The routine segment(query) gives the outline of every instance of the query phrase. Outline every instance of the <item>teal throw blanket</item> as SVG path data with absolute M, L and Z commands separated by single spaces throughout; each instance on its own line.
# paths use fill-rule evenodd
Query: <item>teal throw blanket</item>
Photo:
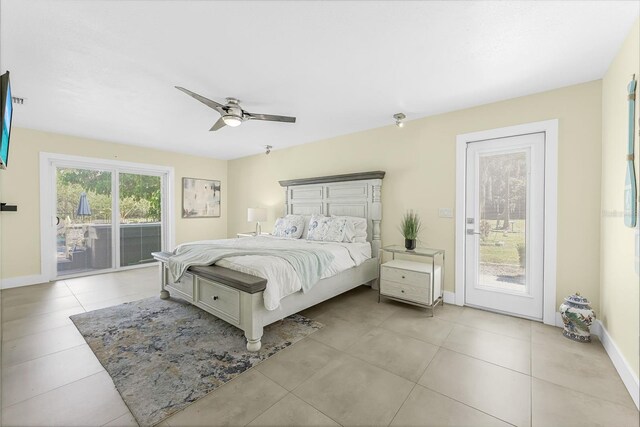
M 314 285 L 318 282 L 334 258 L 333 254 L 324 250 L 315 249 L 311 250 L 305 249 L 272 249 L 244 247 L 228 247 L 212 244 L 183 245 L 177 249 L 174 255 L 169 258 L 168 263 L 169 270 L 174 280 L 178 280 L 190 266 L 208 266 L 224 258 L 252 255 L 279 257 L 288 262 L 293 268 L 300 279 L 303 292 L 307 292 Z

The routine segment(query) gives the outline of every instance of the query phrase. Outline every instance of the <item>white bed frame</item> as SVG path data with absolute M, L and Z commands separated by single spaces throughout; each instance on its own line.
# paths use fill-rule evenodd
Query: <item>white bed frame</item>
M 270 311 L 264 307 L 263 291 L 250 293 L 232 283 L 216 281 L 193 274 L 184 276 L 180 283 L 172 283 L 166 267 L 166 256 L 155 256 L 161 263 L 161 298 L 168 298 L 171 291 L 188 300 L 193 304 L 243 330 L 247 339 L 247 350 L 252 351 L 260 350 L 263 327 L 364 284 L 375 284 L 379 275 L 380 225 L 382 216 L 381 189 L 384 171 L 371 172 L 284 181 L 280 181 L 286 192 L 285 201 L 287 213 L 301 215 L 319 214 L 361 217 L 368 219 L 367 239 L 372 245 L 372 258 L 357 266 L 320 281 L 308 293 L 297 292 L 282 299 L 278 309 Z

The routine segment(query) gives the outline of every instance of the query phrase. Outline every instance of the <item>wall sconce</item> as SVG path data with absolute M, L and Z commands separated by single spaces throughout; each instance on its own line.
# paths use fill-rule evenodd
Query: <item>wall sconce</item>
M 403 119 L 404 120 L 406 119 L 406 115 L 403 113 L 397 113 L 393 115 L 393 117 L 396 121 L 395 123 L 397 127 L 402 128 L 404 125 Z

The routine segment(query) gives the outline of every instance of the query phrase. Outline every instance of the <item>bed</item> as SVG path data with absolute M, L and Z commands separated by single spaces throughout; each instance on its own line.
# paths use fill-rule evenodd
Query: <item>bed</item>
M 211 266 L 191 266 L 178 281 L 171 280 L 173 276 L 169 271 L 169 259 L 173 253 L 160 252 L 154 253 L 154 258 L 160 261 L 161 298 L 169 298 L 170 294 L 180 297 L 244 331 L 249 351 L 258 351 L 261 347 L 263 327 L 364 284 L 372 285 L 378 280 L 379 270 L 378 256 L 381 245 L 380 234 L 380 223 L 382 215 L 381 190 L 384 171 L 369 172 L 280 181 L 280 185 L 285 189 L 285 214 L 309 216 L 317 214 L 365 218 L 367 223 L 366 241 L 370 247 L 370 258 L 361 261 L 358 265 L 344 270 L 330 277 L 323 278 L 305 292 L 297 291 L 280 299 L 277 309 L 265 308 L 265 292 L 267 288 L 267 280 L 248 273 L 246 269 L 226 260 Z M 237 240 L 253 240 L 257 244 L 267 238 L 254 237 Z

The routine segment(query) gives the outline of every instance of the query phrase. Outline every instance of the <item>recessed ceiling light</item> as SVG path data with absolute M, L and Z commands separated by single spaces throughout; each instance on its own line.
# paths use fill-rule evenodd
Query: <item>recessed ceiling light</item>
M 393 117 L 396 121 L 395 123 L 397 127 L 398 127 L 402 128 L 404 124 L 403 120 L 406 119 L 406 115 L 403 113 L 397 113 L 393 115 Z

